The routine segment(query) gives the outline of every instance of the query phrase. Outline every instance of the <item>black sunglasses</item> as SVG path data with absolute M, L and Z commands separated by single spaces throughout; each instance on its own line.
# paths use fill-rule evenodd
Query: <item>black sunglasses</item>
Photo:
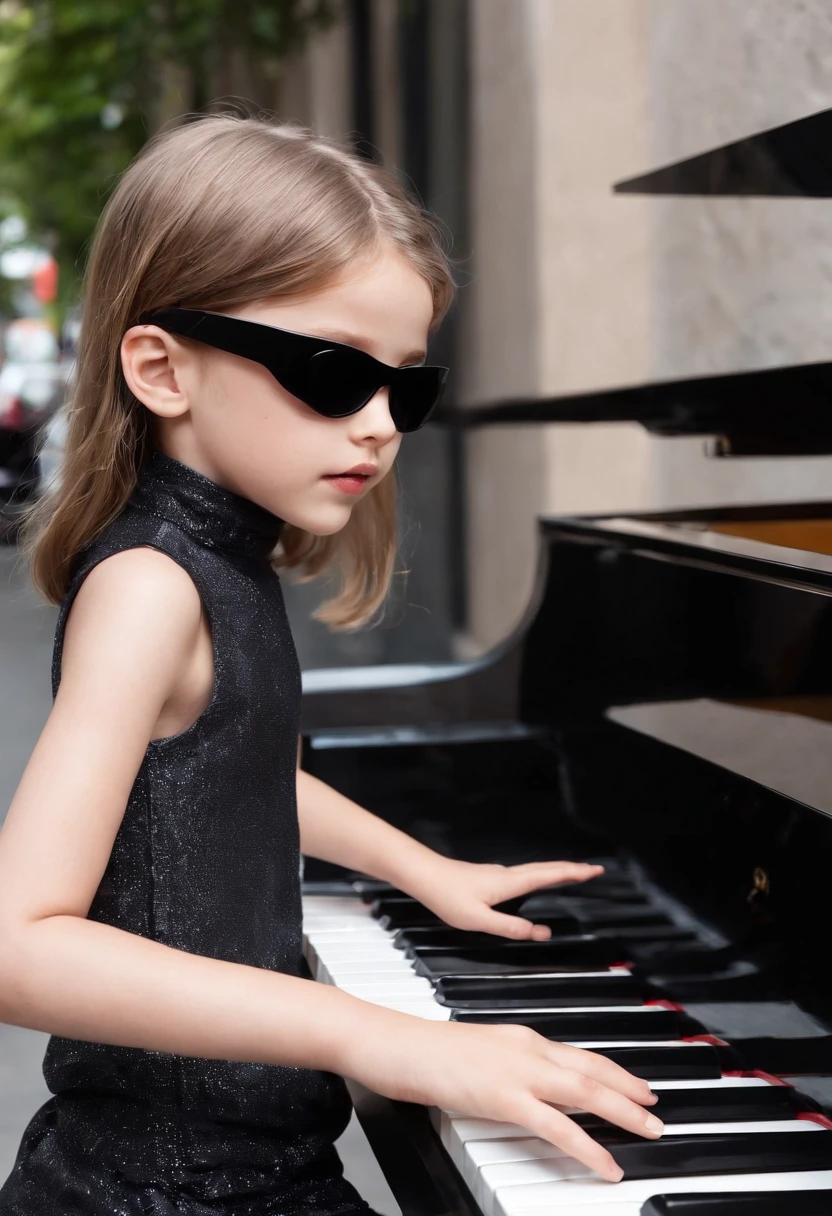
M 419 365 L 397 368 L 383 363 L 356 347 L 213 312 L 180 307 L 167 307 L 141 316 L 136 324 L 156 324 L 167 331 L 255 361 L 265 367 L 286 390 L 323 416 L 331 418 L 347 417 L 361 410 L 382 387 L 389 387 L 389 410 L 398 432 L 412 432 L 422 426 L 440 400 L 449 369 L 444 367 Z

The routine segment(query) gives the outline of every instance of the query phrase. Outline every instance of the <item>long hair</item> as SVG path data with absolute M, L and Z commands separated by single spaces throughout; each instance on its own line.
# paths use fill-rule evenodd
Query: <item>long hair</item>
M 124 171 L 97 224 L 83 281 L 83 307 L 75 373 L 67 399 L 68 435 L 60 482 L 26 512 L 21 530 L 21 549 L 30 562 L 34 585 L 49 602 L 58 605 L 67 593 L 75 558 L 122 510 L 152 449 L 151 415 L 125 384 L 119 353 L 122 335 L 145 312 L 183 301 L 194 307 L 223 313 L 264 298 L 280 298 L 322 288 L 355 260 L 373 256 L 390 243 L 431 286 L 434 304 L 431 333 L 451 307 L 456 290 L 439 223 L 411 198 L 392 173 L 299 123 L 227 112 L 203 115 L 154 135 Z M 393 572 L 396 552 L 396 500 L 394 476 L 388 475 L 353 508 L 350 520 L 338 534 L 321 537 L 287 524 L 272 559 L 274 566 L 294 568 L 302 581 L 334 569 L 340 573 L 340 589 L 314 614 L 334 629 L 353 629 L 372 618 L 384 602 Z

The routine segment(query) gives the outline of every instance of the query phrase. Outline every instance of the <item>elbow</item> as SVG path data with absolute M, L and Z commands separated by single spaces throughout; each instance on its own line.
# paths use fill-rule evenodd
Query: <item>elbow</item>
M 31 945 L 25 924 L 0 923 L 0 1022 L 19 1026 L 21 1011 L 25 1002 L 23 993 L 27 960 L 31 960 Z

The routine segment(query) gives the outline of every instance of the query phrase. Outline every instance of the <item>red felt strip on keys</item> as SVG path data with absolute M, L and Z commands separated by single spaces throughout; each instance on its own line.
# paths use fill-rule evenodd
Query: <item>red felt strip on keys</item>
M 686 1009 L 682 1005 L 672 1001 L 663 999 L 658 999 L 645 1002 L 645 1004 L 649 1006 L 658 1007 L 677 1012 L 684 1013 Z
M 832 1129 L 832 1120 L 822 1114 L 813 1112 L 801 1112 L 796 1115 L 796 1119 L 813 1122 L 827 1129 Z
M 685 1036 L 683 1041 L 691 1043 L 704 1043 L 719 1047 L 727 1047 L 731 1045 L 726 1041 L 712 1034 L 699 1034 L 701 1035 Z

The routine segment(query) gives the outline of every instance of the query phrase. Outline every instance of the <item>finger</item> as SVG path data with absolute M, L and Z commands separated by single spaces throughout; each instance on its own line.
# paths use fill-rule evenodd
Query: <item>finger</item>
M 604 870 L 603 866 L 569 862 L 554 862 L 550 863 L 534 863 L 508 868 L 503 881 L 503 898 L 506 899 L 523 895 L 542 888 L 570 883 L 582 883 L 600 875 Z
M 536 1101 L 523 1106 L 514 1121 L 535 1135 L 562 1150 L 565 1155 L 573 1158 L 612 1182 L 620 1181 L 624 1172 L 609 1152 L 569 1118 L 544 1102 Z
M 486 907 L 476 923 L 471 925 L 473 929 L 518 941 L 529 940 L 545 940 L 552 935 L 547 926 L 536 926 L 531 921 L 518 917 L 495 911 Z
M 658 1139 L 665 1129 L 661 1120 L 617 1090 L 610 1088 L 592 1077 L 563 1068 L 558 1068 L 545 1078 L 541 1077 L 540 1089 L 536 1089 L 536 1096 L 545 1100 L 555 1098 L 562 1105 L 566 1102 L 633 1133 L 648 1139 Z
M 548 1057 L 557 1065 L 585 1076 L 609 1088 L 614 1089 L 633 1101 L 645 1105 L 651 1105 L 657 1101 L 657 1096 L 651 1089 L 647 1081 L 637 1077 L 613 1061 L 590 1050 L 548 1041 Z

